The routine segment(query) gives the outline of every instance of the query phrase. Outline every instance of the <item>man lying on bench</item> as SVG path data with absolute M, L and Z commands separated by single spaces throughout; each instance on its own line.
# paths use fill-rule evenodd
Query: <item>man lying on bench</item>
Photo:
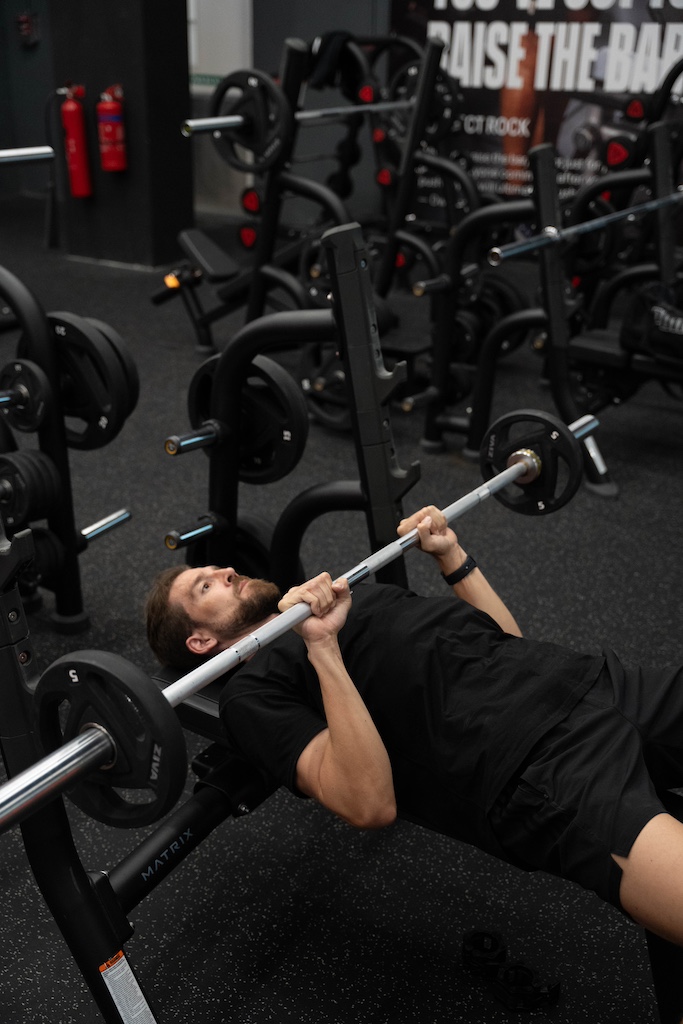
M 171 568 L 159 576 L 147 601 L 148 640 L 160 663 L 186 669 L 226 648 L 278 613 L 304 601 L 313 614 L 226 676 L 219 711 L 231 744 L 245 757 L 296 794 L 313 798 L 355 827 L 385 827 L 398 816 L 472 844 L 520 868 L 551 872 L 590 889 L 660 937 L 683 946 L 683 824 L 667 812 L 660 793 L 683 784 L 683 669 L 629 669 L 609 650 L 598 658 L 522 637 L 517 623 L 436 508 L 430 505 L 399 524 L 400 536 L 417 527 L 420 548 L 432 556 L 456 597 L 423 597 L 397 586 L 362 583 L 351 595 L 347 581 L 322 574 L 280 596 L 273 583 L 241 576 L 232 568 Z

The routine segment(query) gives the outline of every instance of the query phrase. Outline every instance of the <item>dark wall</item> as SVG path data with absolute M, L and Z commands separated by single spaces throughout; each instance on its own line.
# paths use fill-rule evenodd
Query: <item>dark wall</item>
M 52 58 L 49 27 L 48 0 L 32 0 L 30 20 L 20 23 L 19 18 L 27 13 L 26 0 L 3 0 L 0 6 L 0 149 L 23 147 L 44 146 L 47 141 L 45 131 L 45 109 L 52 86 Z M 45 193 L 49 178 L 49 166 L 45 162 L 38 164 L 1 164 L 0 169 L 0 196 L 20 193 Z
M 283 41 L 288 37 L 296 37 L 308 41 L 321 34 L 333 31 L 346 31 L 359 35 L 385 35 L 389 29 L 390 0 L 345 0 L 344 4 L 322 3 L 315 0 L 252 0 L 254 66 L 269 73 L 275 73 L 279 67 Z
M 82 83 L 86 90 L 84 102 L 94 194 L 89 198 L 72 199 L 66 186 L 62 156 L 58 104 L 54 105 L 52 128 L 58 155 L 58 217 L 61 245 L 72 255 L 154 266 L 177 257 L 176 233 L 192 223 L 191 148 L 180 133 L 180 125 L 190 112 L 187 49 L 186 0 L 118 0 L 113 4 L 94 3 L 90 0 L 61 0 L 50 8 L 54 87 L 71 82 Z M 100 170 L 94 109 L 102 91 L 116 82 L 123 86 L 128 169 L 119 173 Z

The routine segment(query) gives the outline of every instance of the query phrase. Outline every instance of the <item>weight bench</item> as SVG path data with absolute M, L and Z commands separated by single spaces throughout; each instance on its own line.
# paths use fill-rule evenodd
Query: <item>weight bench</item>
M 227 747 L 227 740 L 219 717 L 218 706 L 219 698 L 222 687 L 222 676 L 188 697 L 176 707 L 176 712 L 183 728 Z M 162 690 L 175 681 L 183 674 L 177 670 L 160 667 L 151 678 Z
M 571 338 L 568 345 L 569 360 L 592 364 L 609 369 L 629 371 L 646 379 L 681 382 L 683 378 L 683 361 L 680 370 L 669 363 L 665 363 L 643 353 L 627 351 L 621 344 L 618 330 L 606 328 L 591 330 Z
M 218 284 L 235 278 L 241 269 L 230 255 L 200 229 L 193 228 L 181 231 L 178 236 L 178 242 L 189 259 L 200 266 L 208 279 Z

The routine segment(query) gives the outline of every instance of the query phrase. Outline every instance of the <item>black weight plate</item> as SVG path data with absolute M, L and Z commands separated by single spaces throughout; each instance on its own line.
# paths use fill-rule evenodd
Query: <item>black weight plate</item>
M 14 529 L 32 520 L 45 518 L 59 501 L 61 494 L 61 482 L 55 466 L 49 456 L 41 451 L 9 451 L 0 455 L 0 510 L 6 523 Z
M 140 384 L 137 366 L 128 347 L 119 333 L 107 323 L 96 318 L 88 317 L 87 322 L 101 333 L 111 346 L 122 367 L 128 387 L 128 416 L 135 410 L 140 395 Z
M 299 462 L 307 441 L 309 423 L 306 401 L 290 374 L 274 361 L 264 356 L 256 356 L 251 365 L 241 391 L 240 420 L 239 478 L 242 482 L 254 484 L 272 483 L 289 474 Z M 196 429 L 210 418 L 213 378 L 220 355 L 211 357 L 200 366 L 193 377 L 188 393 L 188 412 L 191 424 Z
M 11 452 L 17 450 L 17 444 L 11 430 L 4 417 L 0 417 L 0 453 Z
M 524 486 L 514 483 L 493 494 L 505 506 L 526 515 L 543 515 L 555 511 L 567 503 L 576 493 L 582 478 L 582 457 L 580 445 L 566 424 L 556 417 L 539 410 L 521 410 L 502 417 L 492 424 L 483 438 L 480 453 L 480 467 L 485 481 L 506 470 L 510 455 L 521 449 L 532 449 L 541 459 L 541 471 L 537 479 Z
M 47 313 L 48 330 L 57 347 L 60 378 L 60 396 L 62 411 L 66 420 L 66 443 L 74 449 L 89 450 L 103 447 L 118 435 L 126 419 L 129 400 L 129 392 L 123 369 L 109 342 L 81 316 L 66 312 Z M 27 348 L 27 339 L 22 334 L 16 354 L 23 357 Z
M 529 302 L 515 284 L 496 271 L 489 273 L 485 271 L 482 277 L 481 291 L 478 302 L 483 308 L 487 322 L 486 327 L 486 332 L 501 320 L 512 314 L 528 308 Z M 499 352 L 499 356 L 506 356 L 520 347 L 529 333 L 527 329 L 521 328 L 510 332 L 508 337 L 503 340 Z
M 283 93 L 268 75 L 258 70 L 240 70 L 232 73 L 218 83 L 211 98 L 210 117 L 238 115 L 244 118 L 244 124 L 236 128 L 215 130 L 213 136 L 215 145 L 220 155 L 235 169 L 248 173 L 263 173 L 275 164 L 291 144 L 294 122 L 293 113 Z M 244 157 L 240 155 L 240 149 L 247 151 Z
M 156 685 L 132 663 L 113 653 L 85 649 L 57 659 L 41 676 L 35 692 L 35 712 L 37 733 L 46 753 L 52 752 L 94 724 L 102 726 L 112 738 L 116 749 L 115 761 L 111 766 L 94 769 L 66 791 L 71 800 L 88 815 L 105 824 L 122 828 L 137 828 L 157 821 L 173 807 L 182 793 L 187 771 L 187 757 L 184 736 L 176 713 Z
M 38 364 L 26 359 L 16 359 L 0 371 L 0 391 L 13 391 L 18 388 L 25 394 L 19 404 L 3 406 L 3 412 L 12 427 L 23 432 L 33 432 L 38 430 L 45 416 L 50 398 L 51 390 L 47 376 Z
M 197 429 L 211 417 L 211 394 L 216 367 L 220 358 L 220 352 L 205 360 L 196 370 L 189 384 L 187 402 L 188 416 L 193 429 Z
M 267 357 L 259 356 L 253 360 L 241 395 L 242 421 L 240 432 L 240 481 L 253 484 L 266 484 L 282 479 L 294 469 L 303 454 L 308 436 L 309 420 L 305 398 L 290 374 L 277 363 Z

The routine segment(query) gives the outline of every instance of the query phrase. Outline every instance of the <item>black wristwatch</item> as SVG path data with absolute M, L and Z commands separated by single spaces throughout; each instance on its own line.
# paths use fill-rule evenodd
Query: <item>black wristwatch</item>
M 476 568 L 477 564 L 472 556 L 468 556 L 462 566 L 448 575 L 442 574 L 443 578 L 447 584 L 451 586 L 456 584 L 465 578 L 472 570 Z

